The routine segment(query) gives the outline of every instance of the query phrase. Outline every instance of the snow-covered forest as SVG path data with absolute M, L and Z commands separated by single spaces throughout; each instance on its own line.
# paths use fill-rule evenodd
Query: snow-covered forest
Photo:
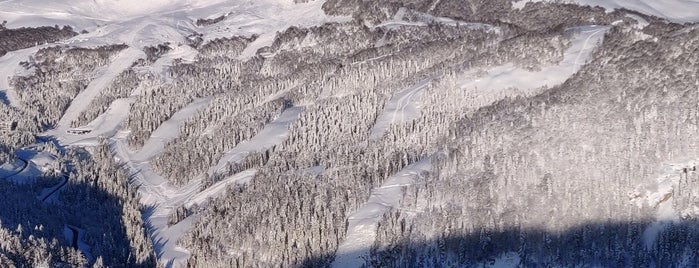
M 9 20 L 0 26 L 0 188 L 5 193 L 0 214 L 0 267 L 538 267 L 691 267 L 699 262 L 698 243 L 699 84 L 699 27 L 680 8 L 671 16 L 668 10 L 607 9 L 557 1 L 462 0 L 300 1 L 262 0 L 236 4 L 227 1 L 207 0 L 185 7 L 170 3 L 133 9 L 75 1 L 74 21 L 41 10 L 0 13 Z M 19 7 L 12 1 L 0 3 L 0 9 L 13 10 L 32 7 L 32 0 Z M 92 16 L 106 10 L 120 14 L 92 22 Z M 46 26 L 26 23 L 35 17 L 46 21 Z M 65 12 L 58 3 L 45 9 Z

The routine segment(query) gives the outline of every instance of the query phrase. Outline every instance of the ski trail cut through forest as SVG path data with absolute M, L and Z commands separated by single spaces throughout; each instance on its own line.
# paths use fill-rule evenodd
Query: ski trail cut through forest
M 60 131 L 65 131 L 71 128 L 71 122 L 77 119 L 80 114 L 95 97 L 99 94 L 101 90 L 105 88 L 122 72 L 131 66 L 134 62 L 140 58 L 144 58 L 145 54 L 141 51 L 130 46 L 123 51 L 119 52 L 106 69 L 101 72 L 98 77 L 92 80 L 85 89 L 78 94 L 72 101 L 70 105 L 58 123 L 57 128 Z
M 388 129 L 391 125 L 411 120 L 417 118 L 420 112 L 414 101 L 414 98 L 421 93 L 424 89 L 428 87 L 432 80 L 431 78 L 420 81 L 416 84 L 401 91 L 395 94 L 386 104 L 383 111 L 370 131 L 370 139 L 375 140 L 380 138 Z
M 527 92 L 546 86 L 554 86 L 562 83 L 579 70 L 581 64 L 589 58 L 594 47 L 589 45 L 591 41 L 598 45 L 604 36 L 598 34 L 610 28 L 603 26 L 588 26 L 568 29 L 579 32 L 574 37 L 569 48 L 565 51 L 563 60 L 557 64 L 545 67 L 540 71 L 534 72 L 519 68 L 509 64 L 494 67 L 488 70 L 486 76 L 475 79 L 470 75 L 465 75 L 470 79 L 457 83 L 463 89 L 475 89 L 485 92 L 492 92 L 516 87 L 522 91 Z M 360 267 L 369 256 L 369 251 L 375 240 L 377 225 L 383 215 L 392 208 L 398 207 L 403 186 L 411 185 L 416 177 L 417 179 L 422 171 L 430 171 L 430 164 L 428 159 L 423 159 L 391 177 L 379 188 L 374 189 L 368 201 L 348 218 L 349 227 L 345 238 L 338 248 L 333 267 Z M 394 95 L 389 101 L 371 131 L 370 138 L 375 139 L 380 137 L 391 125 L 420 114 L 413 105 L 414 95 L 425 89 L 431 80 L 427 79 Z
M 365 263 L 365 259 L 369 257 L 369 251 L 375 240 L 379 221 L 382 219 L 383 215 L 393 208 L 399 208 L 402 192 L 404 187 L 413 184 L 431 170 L 430 156 L 421 160 L 406 167 L 402 170 L 394 175 L 388 178 L 381 187 L 373 189 L 368 201 L 364 204 L 355 212 L 348 217 L 348 228 L 344 239 L 339 246 L 336 253 L 336 257 L 332 265 L 333 268 L 360 267 Z
M 205 202 L 208 198 L 216 196 L 220 194 L 226 190 L 229 185 L 236 183 L 243 183 L 255 176 L 258 170 L 254 169 L 249 169 L 233 175 L 219 182 L 218 182 L 193 196 L 185 205 L 185 207 L 190 207 L 196 204 L 201 204 Z
M 163 151 L 167 143 L 175 139 L 179 136 L 179 129 L 182 124 L 200 110 L 204 108 L 211 102 L 212 98 L 210 97 L 203 97 L 195 100 L 171 116 L 168 120 L 164 122 L 154 131 L 152 133 L 149 139 L 145 142 L 143 146 L 132 158 L 133 161 L 138 162 L 148 161 Z
M 265 150 L 282 143 L 287 138 L 290 125 L 297 120 L 304 108 L 299 106 L 295 106 L 287 109 L 276 119 L 267 125 L 256 135 L 250 139 L 242 142 L 232 149 L 224 154 L 215 166 L 211 167 L 208 171 L 208 175 L 212 175 L 218 173 L 224 170 L 229 162 L 238 162 L 245 158 L 250 152 L 261 151 Z
M 202 191 L 200 187 L 200 180 L 195 180 L 180 188 L 175 187 L 167 180 L 155 172 L 148 161 L 163 152 L 165 143 L 179 136 L 179 126 L 185 121 L 210 102 L 211 98 L 199 98 L 177 112 L 154 131 L 142 149 L 137 152 L 130 152 L 126 142 L 126 132 L 122 131 L 116 136 L 112 138 L 111 146 L 117 159 L 130 169 L 133 182 L 138 185 L 142 203 L 153 207 L 153 211 L 145 216 L 148 223 L 151 236 L 155 243 L 155 250 L 161 261 L 171 261 L 175 263 L 181 263 L 189 257 L 189 253 L 186 249 L 179 247 L 176 243 L 189 229 L 195 220 L 196 214 L 186 218 L 174 225 L 169 225 L 170 213 L 177 207 L 181 205 L 193 205 L 223 192 L 230 183 L 245 182 L 254 176 L 256 170 L 247 170 L 232 176 Z M 288 128 L 299 116 L 304 109 L 300 107 L 292 107 L 287 109 L 276 119 L 270 123 L 259 133 L 251 139 L 243 142 L 226 154 L 219 164 L 223 167 L 230 161 L 239 161 L 249 152 L 267 149 L 279 144 L 285 140 L 288 134 Z M 218 170 L 215 166 L 212 170 Z
M 21 103 L 18 95 L 14 88 L 10 86 L 10 81 L 13 76 L 27 74 L 30 72 L 19 64 L 24 61 L 29 61 L 31 55 L 34 55 L 42 46 L 36 46 L 30 48 L 12 51 L 0 57 L 0 92 L 4 93 L 4 101 L 8 102 L 10 106 L 17 107 Z
M 530 93 L 534 90 L 546 86 L 554 86 L 562 83 L 574 74 L 589 58 L 593 49 L 602 39 L 604 35 L 599 35 L 610 28 L 602 26 L 577 27 L 569 30 L 577 30 L 581 31 L 573 38 L 571 46 L 566 50 L 562 61 L 555 65 L 546 66 L 542 70 L 534 72 L 517 67 L 511 64 L 500 65 L 489 69 L 484 77 L 473 79 L 473 75 L 466 75 L 469 79 L 458 83 L 462 89 L 479 89 L 479 95 L 505 90 L 509 88 L 516 88 L 525 93 Z M 416 100 L 430 84 L 433 78 L 429 78 L 421 81 L 414 85 L 396 93 L 387 101 L 383 111 L 378 117 L 370 132 L 370 139 L 375 140 L 382 137 L 391 125 L 407 122 L 420 116 L 420 108 Z

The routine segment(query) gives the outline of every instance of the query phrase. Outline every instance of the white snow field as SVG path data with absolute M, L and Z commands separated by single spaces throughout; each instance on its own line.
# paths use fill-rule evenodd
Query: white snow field
M 396 174 L 388 178 L 381 187 L 373 189 L 368 201 L 364 204 L 348 218 L 349 225 L 345 238 L 339 246 L 332 266 L 337 268 L 354 267 L 361 267 L 365 262 L 365 258 L 368 257 L 369 250 L 374 243 L 379 222 L 384 214 L 392 208 L 399 208 L 399 204 L 402 197 L 403 187 L 412 184 L 427 172 L 431 170 L 430 158 L 428 157 L 408 166 Z
M 154 131 L 152 133 L 150 137 L 136 155 L 132 156 L 132 160 L 138 162 L 143 162 L 148 161 L 163 151 L 166 144 L 179 136 L 179 128 L 185 121 L 197 112 L 207 106 L 213 98 L 210 97 L 203 97 L 195 100 L 171 116 L 170 119 L 164 122 Z
M 432 79 L 425 79 L 412 86 L 395 93 L 389 101 L 385 105 L 383 111 L 370 131 L 370 139 L 379 139 L 388 129 L 392 125 L 401 122 L 405 122 L 417 118 L 419 115 L 419 109 L 414 101 L 419 98 L 420 95 L 426 87 L 428 87 Z
M 262 129 L 259 133 L 249 140 L 242 142 L 232 149 L 224 154 L 216 165 L 212 167 L 208 170 L 208 174 L 212 175 L 223 170 L 229 162 L 235 162 L 240 161 L 251 152 L 265 150 L 281 143 L 287 138 L 289 126 L 297 119 L 303 110 L 303 107 L 292 107 L 287 109 L 277 118 Z
M 545 86 L 549 87 L 561 84 L 579 70 L 581 66 L 585 64 L 589 58 L 594 48 L 599 45 L 609 27 L 605 26 L 585 26 L 570 29 L 568 30 L 576 32 L 571 41 L 570 47 L 565 51 L 563 60 L 556 65 L 546 66 L 538 71 L 532 71 L 517 67 L 512 64 L 507 64 L 495 67 L 486 71 L 487 74 L 474 80 L 470 79 L 461 83 L 461 89 L 472 88 L 483 91 L 493 91 L 504 90 L 510 88 L 515 88 L 525 93 Z
M 481 76 L 476 75 L 477 71 L 472 70 L 466 71 L 464 75 L 468 79 L 456 83 L 463 89 L 476 91 L 481 94 L 498 96 L 494 92 L 515 88 L 521 93 L 526 94 L 545 86 L 553 86 L 563 83 L 575 73 L 590 58 L 592 50 L 602 41 L 604 34 L 609 28 L 605 26 L 587 26 L 569 29 L 574 32 L 570 46 L 565 52 L 563 60 L 556 65 L 546 66 L 539 71 L 531 71 L 508 64 L 494 67 L 488 70 Z M 378 223 L 383 215 L 392 208 L 400 208 L 399 203 L 402 192 L 401 188 L 411 184 L 419 177 L 421 172 L 430 170 L 429 159 L 423 159 L 391 177 L 380 187 L 373 190 L 369 200 L 348 218 L 349 226 L 345 238 L 338 248 L 333 267 L 359 267 L 364 264 L 369 251 L 375 240 Z M 413 119 L 419 114 L 419 108 L 421 104 L 415 96 L 429 86 L 431 79 L 427 79 L 398 92 L 389 100 L 370 133 L 370 138 L 375 139 L 383 135 L 390 125 Z M 504 256 L 497 267 L 512 267 L 511 256 Z
M 306 3 L 298 3 L 282 0 L 159 0 L 148 1 L 128 0 L 113 1 L 103 0 L 60 0 L 54 1 L 32 0 L 7 0 L 0 3 L 0 17 L 7 21 L 7 26 L 13 28 L 26 26 L 67 25 L 73 26 L 76 31 L 87 30 L 88 34 L 82 34 L 71 39 L 71 43 L 89 46 L 119 43 L 140 47 L 165 43 L 186 43 L 186 37 L 194 33 L 202 33 L 205 40 L 223 37 L 259 35 L 258 40 L 252 43 L 243 55 L 248 56 L 254 55 L 257 49 L 271 44 L 277 31 L 282 31 L 291 26 L 312 26 L 332 21 L 348 21 L 349 17 L 329 17 L 320 9 L 324 1 L 310 1 Z M 198 18 L 214 18 L 227 15 L 225 20 L 213 25 L 199 27 L 195 23 Z
M 690 22 L 699 22 L 699 0 L 570 0 L 569 2 L 576 3 L 581 5 L 598 6 L 602 7 L 610 11 L 617 9 L 624 8 L 646 14 L 655 16 L 666 19 L 673 22 L 683 23 Z M 549 0 L 520 0 L 513 2 L 513 7 L 522 9 L 528 2 L 534 2 L 547 1 Z
M 19 65 L 23 61 L 27 61 L 29 57 L 38 51 L 40 47 L 29 48 L 10 52 L 0 58 L 0 92 L 4 93 L 7 100 L 11 106 L 15 106 L 19 104 L 19 97 L 14 89 L 10 85 L 10 80 L 13 76 L 29 74 L 29 71 Z
M 494 67 L 487 70 L 469 70 L 462 75 L 462 81 L 456 82 L 461 89 L 470 90 L 480 98 L 487 99 L 486 104 L 491 103 L 504 96 L 498 93 L 513 88 L 517 90 L 516 94 L 530 94 L 545 86 L 549 87 L 562 84 L 586 63 L 595 47 L 599 45 L 609 27 L 603 26 L 587 26 L 568 29 L 575 33 L 571 39 L 570 47 L 565 51 L 563 60 L 556 65 L 544 66 L 540 71 L 531 71 L 516 66 L 511 63 Z M 370 139 L 378 139 L 386 132 L 391 125 L 407 122 L 418 117 L 422 106 L 420 96 L 433 79 L 425 79 L 408 88 L 396 92 L 386 104 L 370 132 Z M 444 102 L 456 101 L 461 103 L 461 99 L 445 99 Z
M 108 66 L 98 71 L 97 77 L 92 80 L 85 89 L 78 94 L 72 101 L 71 104 L 64 113 L 55 130 L 58 131 L 67 131 L 70 127 L 71 122 L 77 119 L 81 112 L 86 109 L 88 104 L 99 94 L 101 90 L 105 88 L 122 72 L 128 68 L 137 60 L 146 56 L 141 50 L 131 47 L 129 47 L 116 55 Z
M 245 183 L 254 176 L 256 170 L 247 170 L 229 177 L 202 191 L 199 179 L 178 189 L 151 169 L 149 160 L 162 153 L 165 144 L 178 137 L 180 125 L 209 103 L 210 98 L 198 99 L 175 114 L 154 131 L 140 151 L 131 152 L 125 142 L 127 134 L 123 125 L 129 113 L 131 103 L 140 92 L 136 88 L 131 97 L 115 100 L 106 112 L 85 126 L 71 128 L 70 124 L 95 97 L 120 73 L 144 56 L 143 47 L 169 43 L 172 49 L 148 68 L 152 73 L 161 74 L 178 58 L 186 62 L 196 59 L 197 51 L 187 46 L 187 37 L 195 33 L 202 34 L 205 40 L 236 36 L 258 36 L 243 52 L 239 58 L 244 59 L 254 56 L 260 48 L 271 45 L 277 33 L 293 26 L 308 27 L 334 21 L 350 21 L 350 17 L 329 17 L 320 8 L 325 1 L 311 1 L 303 3 L 281 0 L 236 1 L 230 0 L 161 0 L 148 1 L 126 0 L 115 1 L 99 0 L 62 0 L 54 1 L 32 0 L 8 0 L 0 2 L 0 17 L 6 20 L 8 28 L 62 25 L 70 25 L 77 31 L 85 30 L 89 32 L 58 43 L 81 47 L 91 47 L 123 43 L 130 47 L 119 53 L 109 65 L 98 71 L 97 77 L 73 101 L 55 129 L 50 130 L 43 134 L 54 137 L 64 146 L 94 146 L 100 137 L 109 139 L 116 158 L 131 170 L 134 184 L 138 185 L 142 203 L 152 208 L 145 216 L 161 263 L 182 266 L 190 254 L 187 250 L 176 246 L 177 241 L 185 234 L 197 216 L 192 216 L 172 226 L 168 226 L 169 215 L 176 206 L 199 204 L 224 191 L 233 183 Z M 251 139 L 242 143 L 224 156 L 217 166 L 211 168 L 210 172 L 215 172 L 231 161 L 239 161 L 249 152 L 263 150 L 280 143 L 286 138 L 289 125 L 303 112 L 303 107 L 291 107 Z M 0 88 L 10 105 L 20 105 L 18 97 L 10 87 L 8 79 L 14 75 L 28 73 L 19 65 L 41 48 L 57 44 L 48 44 L 12 52 L 0 58 Z M 226 20 L 207 26 L 196 26 L 196 20 L 214 18 L 226 15 Z M 2 173 L 10 177 L 20 169 L 19 162 L 1 166 Z M 31 172 L 30 167 L 20 172 Z M 45 189 L 46 194 L 53 189 Z M 32 168 L 39 166 L 31 163 Z

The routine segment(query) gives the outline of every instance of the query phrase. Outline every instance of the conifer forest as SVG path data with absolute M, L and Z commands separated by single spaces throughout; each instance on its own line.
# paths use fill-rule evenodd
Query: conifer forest
M 699 267 L 699 2 L 691 0 L 372 0 L 190 0 L 172 1 L 0 0 L 0 249 L 0 267 L 602 267 Z

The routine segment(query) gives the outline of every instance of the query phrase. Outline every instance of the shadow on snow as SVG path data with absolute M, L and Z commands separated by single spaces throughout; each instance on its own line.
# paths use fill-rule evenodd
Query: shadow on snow
M 695 267 L 699 262 L 699 222 L 697 218 L 669 224 L 658 236 L 653 247 L 647 249 L 644 243 L 644 231 L 651 225 L 652 221 L 591 223 L 585 224 L 560 232 L 551 232 L 541 229 L 521 229 L 517 228 L 495 231 L 482 230 L 469 233 L 442 236 L 432 240 L 419 239 L 419 235 L 406 235 L 410 240 L 390 244 L 377 251 L 375 247 L 365 265 L 369 267 Z M 334 253 L 305 259 L 299 267 L 325 267 L 334 259 Z M 409 227 L 405 227 L 404 232 L 409 232 Z

